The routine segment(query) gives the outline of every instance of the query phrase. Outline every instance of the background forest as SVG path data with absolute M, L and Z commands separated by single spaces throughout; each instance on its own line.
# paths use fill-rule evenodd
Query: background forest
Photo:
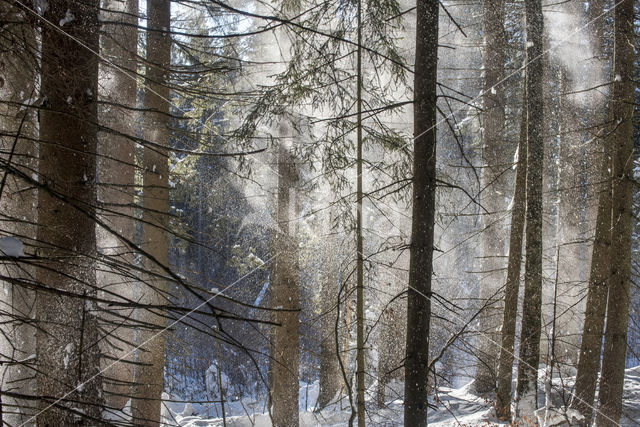
M 120 425 L 169 426 L 428 425 L 640 425 L 640 224 L 638 218 L 640 163 L 638 30 L 640 2 L 629 0 L 145 0 L 0 0 L 0 426 Z

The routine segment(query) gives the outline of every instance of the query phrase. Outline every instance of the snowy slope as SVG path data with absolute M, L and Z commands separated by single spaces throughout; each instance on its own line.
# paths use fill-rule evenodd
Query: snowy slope
M 444 387 L 439 389 L 432 403 L 438 407 L 429 413 L 429 425 L 434 427 L 457 426 L 503 426 L 507 423 L 498 423 L 492 416 L 491 402 L 470 392 L 471 382 L 462 387 L 454 389 Z M 337 403 L 320 412 L 313 412 L 313 407 L 318 391 L 318 382 L 308 385 L 302 385 L 300 392 L 301 399 L 300 406 L 300 425 L 304 427 L 319 426 L 331 427 L 348 425 L 350 413 L 347 402 Z M 264 412 L 264 401 L 245 399 L 241 401 L 231 402 L 227 405 L 227 427 L 271 427 L 268 414 Z M 223 426 L 223 421 L 220 417 L 210 418 L 190 413 L 202 409 L 182 404 L 167 403 L 164 413 L 166 426 L 197 427 Z M 624 400 L 624 415 L 620 426 L 640 426 L 640 366 L 626 370 Z M 368 426 L 402 426 L 403 410 L 402 400 L 399 399 L 388 404 L 388 408 L 380 409 L 374 408 L 372 403 L 368 408 Z

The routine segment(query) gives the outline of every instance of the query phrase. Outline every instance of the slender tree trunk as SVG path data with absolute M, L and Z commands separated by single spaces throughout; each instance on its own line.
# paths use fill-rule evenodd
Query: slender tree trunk
M 526 70 L 527 114 L 527 184 L 525 285 L 517 385 L 517 396 L 518 408 L 528 412 L 537 407 L 537 374 L 540 351 L 542 276 L 542 254 L 543 250 L 542 233 L 542 201 L 544 149 L 543 132 L 544 127 L 543 74 L 542 50 L 543 46 L 543 20 L 541 0 L 526 1 L 526 21 L 527 39 L 526 58 L 528 62 Z
M 603 154 L 598 159 L 601 165 L 597 180 L 605 183 L 596 187 L 599 192 L 594 244 L 592 254 L 587 297 L 574 392 L 571 404 L 571 408 L 579 411 L 586 419 L 585 424 L 590 424 L 592 418 L 596 387 L 600 366 L 602 350 L 602 342 L 607 301 L 611 239 L 611 156 L 608 146 L 610 139 L 599 137 L 595 139 Z M 590 1 L 589 10 L 589 19 L 593 24 L 597 42 L 595 50 L 598 57 L 602 56 L 602 49 L 603 19 L 601 15 L 604 5 L 604 0 Z M 593 126 L 603 121 L 604 115 L 599 111 L 594 111 L 591 117 Z M 600 134 L 607 134 L 603 129 Z
M 36 40 L 34 28 L 17 9 L 4 2 L 0 6 L 0 21 L 5 22 L 0 40 L 0 49 L 3 53 L 0 74 L 3 84 L 0 88 L 0 131 L 3 135 L 0 139 L 0 166 L 2 185 L 0 189 L 0 211 L 3 217 L 0 226 L 1 236 L 12 236 L 31 246 L 37 230 L 33 224 L 37 219 L 36 205 L 37 195 L 32 185 L 11 173 L 10 168 L 15 168 L 30 177 L 37 166 L 37 153 L 35 141 L 37 137 L 37 118 L 35 109 L 19 107 L 36 97 Z M 36 353 L 35 329 L 31 321 L 35 314 L 35 293 L 14 280 L 30 279 L 34 272 L 32 267 L 16 260 L 4 260 L 0 265 L 0 276 L 9 280 L 0 281 L 0 313 L 0 361 L 0 391 L 9 391 L 30 396 L 35 395 L 35 386 L 33 365 L 36 361 L 30 356 Z M 2 416 L 0 424 L 17 425 L 25 423 L 33 413 L 33 401 L 6 396 L 2 396 Z
M 599 392 L 599 402 L 596 420 L 598 426 L 618 426 L 622 412 L 622 403 L 629 307 L 629 297 L 631 273 L 631 243 L 633 219 L 632 210 L 633 182 L 633 103 L 635 85 L 633 81 L 634 63 L 634 1 L 624 0 L 617 4 L 614 13 L 614 83 L 612 89 L 610 106 L 615 127 L 609 135 L 610 141 L 609 147 L 613 156 L 612 169 L 612 232 L 610 260 L 609 299 Z
M 135 136 L 135 117 L 131 110 L 136 104 L 137 30 L 138 0 L 103 0 L 103 20 L 109 22 L 120 22 L 124 24 L 103 24 L 102 53 L 113 65 L 102 61 L 100 76 L 100 98 L 112 104 L 101 108 L 100 122 L 108 130 L 99 135 L 98 148 L 99 153 L 98 166 L 98 197 L 105 209 L 100 217 L 117 235 L 112 234 L 102 228 L 97 229 L 97 245 L 100 253 L 119 265 L 130 265 L 134 260 L 129 246 L 120 240 L 119 235 L 132 242 L 134 237 L 133 205 L 134 201 L 135 143 L 125 136 Z M 102 365 L 105 369 L 103 383 L 106 405 L 121 410 L 129 398 L 131 384 L 133 380 L 133 356 L 132 345 L 134 338 L 132 325 L 122 322 L 122 316 L 131 317 L 132 311 L 104 305 L 101 317 L 102 329 L 110 335 L 101 341 Z M 99 266 L 97 274 L 98 285 L 103 291 L 101 297 L 121 302 L 134 299 L 134 285 L 129 277 L 106 264 Z M 124 361 L 113 364 L 114 358 Z
M 272 420 L 275 427 L 295 427 L 299 425 L 299 412 L 298 408 L 299 390 L 299 290 L 297 265 L 298 245 L 294 224 L 298 216 L 291 213 L 297 211 L 291 202 L 291 192 L 297 181 L 297 170 L 292 156 L 282 144 L 278 149 L 278 203 L 277 210 L 278 234 L 276 239 L 277 257 L 277 272 L 272 294 L 274 306 L 286 311 L 277 311 L 274 318 L 278 324 L 274 333 L 272 372 L 273 378 L 272 403 Z
M 482 240 L 483 250 L 482 267 L 481 298 L 489 298 L 504 282 L 504 265 L 505 245 L 504 212 L 507 207 L 504 195 L 508 193 L 507 178 L 509 174 L 504 171 L 508 168 L 509 157 L 504 139 L 505 116 L 504 95 L 504 63 L 505 59 L 504 0 L 485 0 L 483 16 L 484 50 L 483 112 L 482 117 L 484 131 L 483 138 L 483 164 L 481 183 L 483 191 L 481 199 L 482 204 L 489 213 L 482 216 L 483 227 Z M 496 389 L 496 369 L 499 350 L 494 343 L 480 336 L 480 342 L 474 386 L 477 393 L 485 393 Z M 498 331 L 500 310 L 498 304 L 489 304 L 479 318 L 480 330 L 489 335 L 495 343 L 500 340 Z
M 98 64 L 96 55 L 89 50 L 98 51 L 98 2 L 94 0 L 76 1 L 58 0 L 49 2 L 49 7 L 44 16 L 48 21 L 58 23 L 70 14 L 75 18 L 64 25 L 65 32 L 81 41 L 84 46 L 45 23 L 42 28 L 42 64 L 41 91 L 46 103 L 40 114 L 39 181 L 50 191 L 40 190 L 38 196 L 38 224 L 37 237 L 43 262 L 36 275 L 37 281 L 48 288 L 72 293 L 76 295 L 95 295 L 95 264 L 93 258 L 96 252 L 94 213 L 96 202 L 96 171 L 97 111 L 95 99 L 97 94 Z M 64 408 L 72 407 L 85 416 L 99 418 L 101 414 L 101 379 L 99 374 L 98 323 L 94 308 L 83 299 L 40 290 L 37 295 L 37 394 L 48 397 L 40 402 L 41 413 L 37 417 L 38 425 L 75 425 L 78 415 Z M 67 399 L 81 401 L 72 405 L 65 403 Z M 64 400 L 55 405 L 51 405 L 59 398 Z M 61 198 L 54 196 L 51 192 L 59 194 Z
M 519 289 L 522 258 L 522 249 L 526 209 L 527 146 L 526 105 L 526 89 L 524 90 L 523 105 L 515 183 L 512 212 L 507 273 L 507 279 L 505 289 L 503 318 L 501 332 L 500 349 L 498 365 L 496 407 L 497 418 L 504 421 L 511 421 L 511 415 L 512 374 L 514 358 L 514 349 Z
M 170 1 L 162 0 L 147 0 L 148 28 L 154 30 L 147 33 L 147 61 L 145 103 L 145 136 L 146 142 L 143 155 L 144 168 L 143 183 L 144 187 L 143 206 L 142 249 L 155 259 L 145 259 L 144 264 L 146 270 L 150 272 L 141 288 L 140 302 L 148 304 L 165 304 L 167 299 L 168 283 L 163 277 L 164 273 L 158 264 L 168 267 L 168 201 L 169 197 L 168 184 L 168 147 L 170 131 L 168 118 L 169 106 L 168 69 L 170 65 L 171 43 L 170 30 Z M 162 312 L 140 311 L 140 320 L 156 326 L 159 329 L 139 328 L 137 344 L 145 350 L 137 352 L 134 397 L 132 401 L 132 414 L 137 424 L 155 426 L 160 422 L 161 410 L 161 397 L 163 390 L 165 333 L 157 333 L 167 324 Z
M 436 184 L 436 99 L 439 1 L 419 1 L 417 5 L 416 32 L 416 50 L 414 84 L 414 139 L 412 230 L 411 238 L 408 292 L 406 356 L 405 365 L 405 405 L 404 420 L 406 426 L 427 426 L 428 392 L 429 331 L 431 311 L 431 282 L 433 271 L 433 252 Z
M 364 267 L 362 221 L 363 195 L 362 172 L 362 51 L 361 47 L 362 41 L 362 25 L 361 21 L 362 13 L 362 1 L 358 0 L 357 21 L 357 37 L 358 41 L 357 56 L 357 171 L 357 203 L 356 226 L 357 272 L 356 297 L 356 384 L 358 427 L 365 427 L 365 370 L 364 325 L 365 321 L 364 312 Z

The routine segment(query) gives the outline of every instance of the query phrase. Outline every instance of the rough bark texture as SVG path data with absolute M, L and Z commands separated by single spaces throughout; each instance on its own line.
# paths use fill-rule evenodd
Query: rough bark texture
M 97 231 L 98 250 L 109 262 L 100 265 L 97 272 L 97 278 L 102 298 L 114 300 L 116 305 L 102 305 L 101 328 L 110 334 L 101 343 L 104 393 L 107 407 L 121 409 L 129 398 L 133 374 L 133 351 L 134 332 L 132 326 L 122 320 L 132 316 L 132 310 L 119 308 L 116 303 L 134 300 L 134 284 L 131 278 L 117 267 L 133 263 L 132 249 L 119 236 L 129 241 L 133 241 L 134 230 L 133 211 L 132 207 L 134 202 L 135 143 L 125 136 L 135 136 L 135 116 L 129 108 L 136 106 L 136 80 L 137 26 L 138 0 L 103 0 L 103 20 L 109 22 L 121 22 L 130 25 L 104 24 L 101 43 L 102 53 L 113 65 L 102 61 L 100 69 L 100 99 L 114 105 L 104 105 L 100 112 L 100 123 L 107 129 L 99 135 L 98 146 L 98 198 L 104 207 L 100 217 L 116 235 L 100 227 Z M 113 363 L 122 358 L 123 362 Z
M 0 40 L 0 80 L 0 166 L 2 185 L 0 197 L 0 235 L 15 237 L 27 245 L 32 245 L 36 230 L 33 224 L 37 219 L 36 208 L 37 195 L 32 185 L 12 172 L 12 167 L 30 177 L 36 168 L 36 158 L 37 118 L 35 109 L 20 107 L 36 96 L 35 32 L 33 27 L 17 9 L 4 2 L 0 5 L 0 21 L 5 22 Z M 19 259 L 5 259 L 0 264 L 0 314 L 0 367 L 1 391 L 33 396 L 35 392 L 33 364 L 35 360 L 30 356 L 36 353 L 35 330 L 31 321 L 35 314 L 35 295 L 33 290 L 20 285 L 20 280 L 30 279 L 34 272 L 31 266 L 19 262 Z M 19 425 L 25 423 L 33 413 L 33 401 L 4 395 L 2 399 L 0 410 L 0 424 Z
M 612 154 L 612 230 L 610 262 L 609 297 L 599 393 L 599 402 L 596 422 L 598 426 L 617 426 L 622 413 L 622 400 L 628 323 L 631 270 L 632 207 L 633 185 L 633 97 L 635 85 L 633 81 L 634 51 L 634 1 L 624 0 L 617 4 L 614 14 L 614 83 L 612 89 L 610 106 L 615 127 L 609 136 L 610 140 L 609 148 Z
M 542 232 L 542 203 L 544 148 L 543 134 L 544 124 L 543 77 L 544 72 L 542 59 L 543 39 L 543 22 L 541 0 L 526 1 L 526 20 L 527 40 L 526 59 L 528 63 L 526 71 L 527 115 L 527 184 L 525 285 L 517 384 L 517 397 L 518 407 L 528 410 L 537 408 L 537 374 L 540 351 L 542 279 L 542 255 L 543 251 Z
M 607 300 L 611 238 L 611 158 L 606 140 L 600 136 L 607 134 L 603 129 L 595 139 L 595 143 L 601 150 L 603 155 L 597 158 L 601 164 L 597 181 L 605 183 L 596 187 L 599 191 L 594 244 L 592 254 L 587 296 L 577 369 L 575 388 L 570 407 L 577 410 L 585 417 L 587 426 L 592 418 L 596 387 L 600 366 L 602 350 L 602 341 Z M 602 49 L 603 18 L 601 16 L 604 4 L 603 0 L 590 1 L 589 12 L 589 20 L 593 23 L 597 44 L 595 50 L 600 57 Z M 601 111 L 594 111 L 591 116 L 593 125 L 602 124 L 604 116 Z
M 144 186 L 143 207 L 142 249 L 154 259 L 145 259 L 144 264 L 147 270 L 162 276 L 165 272 L 157 265 L 168 266 L 168 238 L 166 229 L 168 225 L 168 143 L 170 131 L 167 113 L 169 112 L 168 68 L 170 64 L 171 39 L 169 34 L 163 31 L 152 31 L 147 33 L 147 58 L 148 62 L 145 82 L 147 89 L 145 96 L 145 144 L 143 157 L 144 167 L 143 182 Z M 132 413 L 138 425 L 159 425 L 161 409 L 161 397 L 163 390 L 164 352 L 165 334 L 157 332 L 167 324 L 162 312 L 140 311 L 139 320 L 155 325 L 159 329 L 139 328 L 137 342 L 145 351 L 137 351 L 134 396 L 132 400 Z M 148 304 L 166 304 L 168 282 L 161 277 L 148 275 L 145 284 L 141 285 L 140 302 Z M 167 31 L 170 27 L 170 8 L 171 2 L 163 0 L 147 0 L 148 28 Z
M 272 370 L 272 423 L 278 427 L 295 427 L 299 425 L 298 393 L 299 389 L 299 310 L 300 306 L 297 264 L 298 246 L 295 232 L 297 217 L 291 198 L 292 187 L 297 179 L 297 172 L 293 157 L 288 153 L 286 148 L 280 146 L 278 156 L 278 194 L 277 217 L 278 233 L 276 239 L 276 280 L 272 282 L 272 302 L 276 308 L 282 308 L 275 315 L 275 321 L 280 325 L 275 328 L 273 339 Z
M 505 211 L 508 203 L 505 197 L 508 192 L 507 180 L 509 167 L 509 154 L 504 139 L 505 112 L 504 95 L 504 63 L 505 59 L 504 0 L 484 0 L 483 5 L 483 28 L 484 40 L 483 63 L 484 69 L 482 126 L 484 130 L 483 137 L 483 166 L 481 178 L 482 195 L 481 202 L 488 213 L 483 215 L 482 220 L 483 229 L 482 238 L 483 253 L 480 298 L 485 299 L 489 298 L 504 284 L 505 228 Z M 479 393 L 494 391 L 496 386 L 496 372 L 499 349 L 494 343 L 500 340 L 499 326 L 500 322 L 500 311 L 499 304 L 494 303 L 488 305 L 479 318 L 479 327 L 482 333 L 488 334 L 491 340 L 479 335 L 478 364 L 476 370 L 474 388 Z
M 526 103 L 523 103 L 522 117 L 518 150 L 518 158 L 515 183 L 510 235 L 506 285 L 505 289 L 503 319 L 502 323 L 498 367 L 496 399 L 496 414 L 499 420 L 511 421 L 511 414 L 512 374 L 514 358 L 514 349 L 522 255 L 522 249 L 526 209 L 527 152 L 526 143 Z M 525 89 L 524 101 L 527 98 Z
M 94 215 L 96 200 L 96 171 L 97 111 L 95 99 L 97 92 L 98 68 L 97 57 L 85 47 L 48 25 L 42 25 L 42 60 L 41 95 L 47 99 L 40 113 L 39 182 L 45 186 L 38 194 L 38 224 L 37 237 L 43 261 L 36 274 L 37 281 L 44 287 L 73 293 L 78 296 L 95 295 L 95 264 L 93 260 L 96 250 Z M 99 375 L 98 322 L 93 305 L 80 298 L 74 298 L 40 288 L 37 295 L 37 393 L 41 398 L 37 425 L 75 425 L 83 416 L 97 418 L 101 412 L 101 379 Z M 98 49 L 98 1 L 57 0 L 49 2 L 49 8 L 44 15 L 47 20 L 58 23 L 69 13 L 73 14 L 74 20 L 65 24 L 64 30 L 94 51 Z
M 429 332 L 431 309 L 431 283 L 433 271 L 433 251 L 436 181 L 436 98 L 439 2 L 430 0 L 417 2 L 416 35 L 416 49 L 414 83 L 414 140 L 412 224 L 408 292 L 406 357 L 405 366 L 405 403 L 404 422 L 406 426 L 427 426 L 428 386 Z

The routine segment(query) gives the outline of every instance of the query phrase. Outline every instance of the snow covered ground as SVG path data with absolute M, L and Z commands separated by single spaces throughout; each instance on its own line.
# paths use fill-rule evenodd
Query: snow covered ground
M 498 426 L 507 424 L 498 422 L 494 419 L 490 400 L 477 396 L 471 392 L 471 382 L 459 388 L 439 388 L 437 395 L 432 398 L 432 402 L 437 408 L 429 412 L 429 425 L 434 427 L 457 426 Z M 316 426 L 343 426 L 348 424 L 350 412 L 346 401 L 336 403 L 319 412 L 314 412 L 313 408 L 318 394 L 318 382 L 311 384 L 301 384 L 300 397 L 300 425 L 305 427 Z M 164 405 L 163 414 L 166 427 L 204 427 L 223 426 L 223 421 L 220 415 L 220 405 L 195 405 L 172 401 L 168 398 Z M 270 427 L 271 423 L 265 407 L 264 399 L 245 399 L 227 403 L 225 410 L 227 427 Z M 622 426 L 640 426 L 640 366 L 626 370 Z M 368 407 L 368 426 L 402 426 L 403 410 L 402 399 L 390 402 L 385 409 L 375 408 L 372 401 Z M 563 399 L 559 392 L 560 380 L 554 378 L 554 389 L 556 394 L 552 400 L 560 405 Z M 567 387 L 571 387 L 572 377 L 563 381 Z M 544 406 L 544 396 L 541 392 L 539 402 L 540 406 Z M 393 389 L 402 390 L 401 385 L 397 384 Z

